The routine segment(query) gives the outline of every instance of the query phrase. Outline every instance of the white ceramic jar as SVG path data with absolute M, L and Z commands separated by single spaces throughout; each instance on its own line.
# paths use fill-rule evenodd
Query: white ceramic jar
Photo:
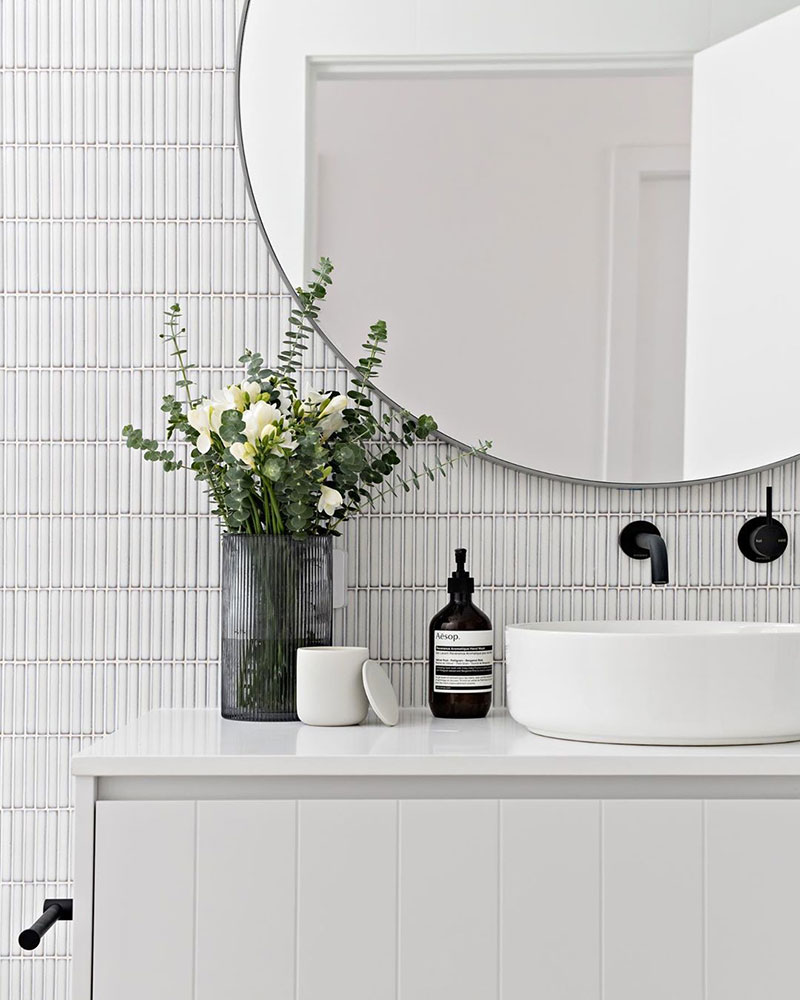
M 297 714 L 304 724 L 320 726 L 338 726 L 357 725 L 365 720 L 368 710 L 368 701 L 362 678 L 362 668 L 369 655 L 367 647 L 346 646 L 334 647 L 301 647 L 297 652 Z

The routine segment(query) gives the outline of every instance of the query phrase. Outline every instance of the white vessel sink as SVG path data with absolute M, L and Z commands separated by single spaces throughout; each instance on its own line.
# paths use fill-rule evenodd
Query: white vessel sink
M 546 736 L 594 742 L 664 745 L 727 745 L 800 741 L 800 626 L 786 625 L 689 622 L 589 622 L 510 625 L 506 630 L 507 705 L 512 717 L 531 731 Z

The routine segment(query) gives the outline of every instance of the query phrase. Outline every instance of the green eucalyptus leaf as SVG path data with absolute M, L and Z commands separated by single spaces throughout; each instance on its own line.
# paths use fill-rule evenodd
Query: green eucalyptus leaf
M 264 476 L 273 482 L 277 482 L 281 479 L 285 469 L 286 461 L 275 456 L 271 456 L 262 464 L 261 469 Z

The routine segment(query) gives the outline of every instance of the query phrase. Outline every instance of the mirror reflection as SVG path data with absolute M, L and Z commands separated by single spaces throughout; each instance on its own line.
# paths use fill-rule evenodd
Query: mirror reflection
M 443 433 L 463 443 L 490 436 L 496 458 L 561 477 L 626 484 L 675 482 L 722 476 L 782 460 L 800 451 L 790 370 L 775 366 L 760 388 L 753 372 L 759 343 L 780 357 L 797 328 L 790 272 L 800 253 L 789 236 L 767 255 L 762 250 L 800 209 L 794 194 L 800 148 L 787 126 L 800 82 L 793 54 L 800 39 L 800 21 L 794 12 L 707 47 L 692 15 L 643 2 L 638 27 L 610 1 L 602 25 L 591 21 L 586 3 L 571 2 L 573 19 L 557 17 L 566 5 L 553 2 L 522 13 L 508 2 L 496 6 L 492 40 L 486 40 L 486 11 L 461 6 L 457 37 L 446 39 L 418 24 L 413 45 L 376 26 L 350 27 L 344 13 L 303 33 L 309 22 L 272 2 L 250 6 L 242 47 L 240 77 L 242 143 L 256 204 L 277 255 L 293 284 L 301 283 L 321 254 L 333 258 L 336 278 L 321 319 L 325 333 L 346 358 L 357 358 L 366 328 L 379 317 L 388 322 L 392 352 L 379 388 L 412 412 L 435 412 Z M 263 97 L 280 94 L 287 143 L 269 145 Z M 750 24 L 765 16 L 754 2 Z

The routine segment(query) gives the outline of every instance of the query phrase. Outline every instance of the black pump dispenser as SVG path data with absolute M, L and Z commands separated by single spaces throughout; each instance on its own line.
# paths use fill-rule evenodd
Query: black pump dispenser
M 480 718 L 486 715 L 491 705 L 493 682 L 493 637 L 491 623 L 486 615 L 473 604 L 472 597 L 475 587 L 474 579 L 466 570 L 466 548 L 456 548 L 455 553 L 456 568 L 447 580 L 447 588 L 450 598 L 448 603 L 431 621 L 429 635 L 429 706 L 434 716 L 448 718 Z
M 455 551 L 456 568 L 448 580 L 447 590 L 451 594 L 470 594 L 474 593 L 474 580 L 468 573 L 465 568 L 467 549 L 458 547 Z

